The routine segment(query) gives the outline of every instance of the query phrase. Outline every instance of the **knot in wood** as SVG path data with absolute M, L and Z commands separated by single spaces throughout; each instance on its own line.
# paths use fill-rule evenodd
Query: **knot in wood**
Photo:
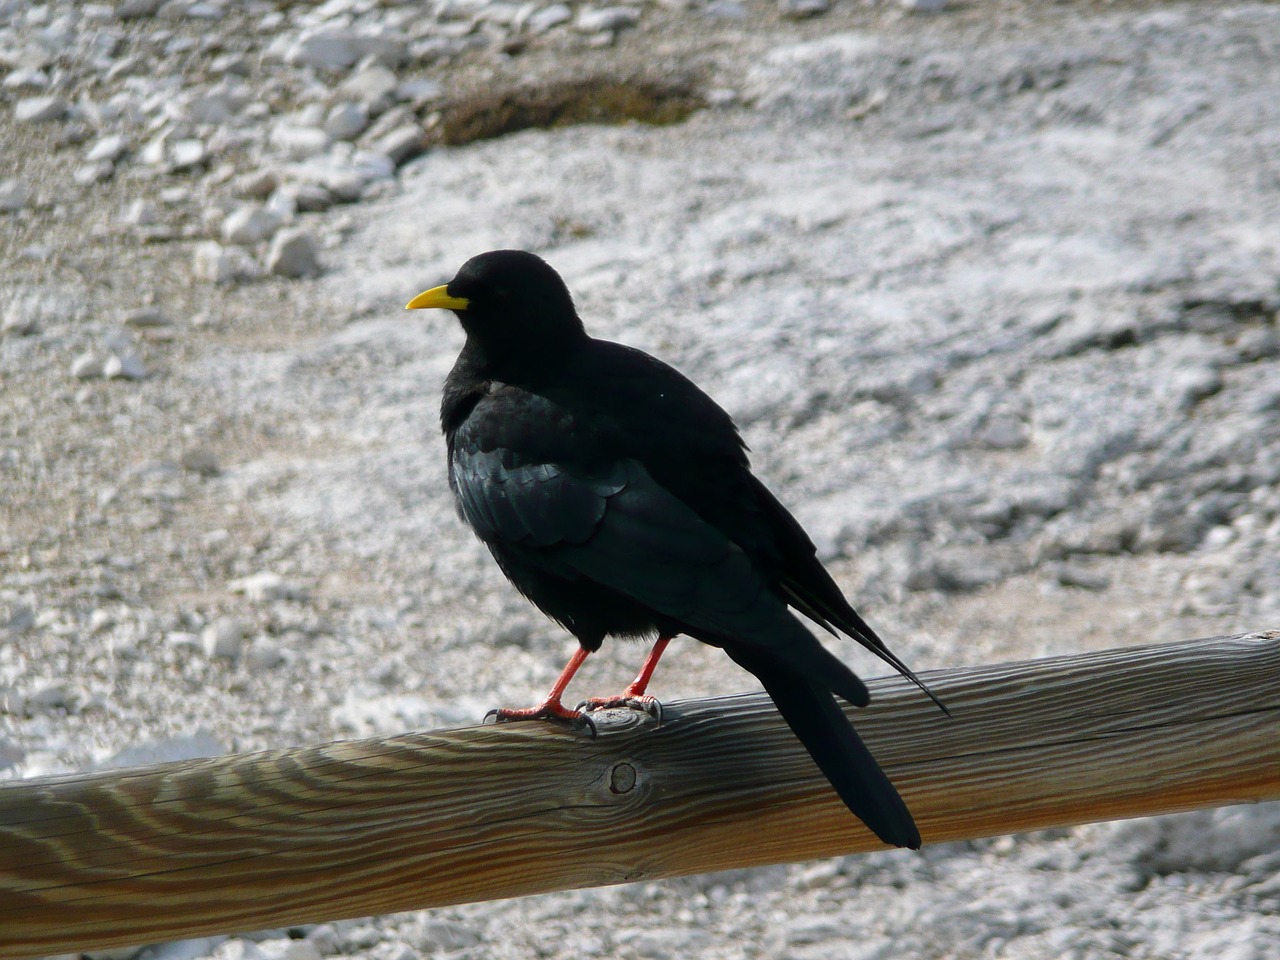
M 610 774 L 609 785 L 610 792 L 614 794 L 625 794 L 634 789 L 637 781 L 637 771 L 630 763 L 620 762 L 612 767 Z

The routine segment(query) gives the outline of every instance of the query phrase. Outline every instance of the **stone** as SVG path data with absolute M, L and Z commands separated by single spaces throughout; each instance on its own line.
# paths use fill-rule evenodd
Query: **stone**
M 123 323 L 127 326 L 138 328 L 154 328 L 167 326 L 169 321 L 162 311 L 154 307 L 142 307 L 126 311 L 122 317 Z
M 30 197 L 29 190 L 23 182 L 13 178 L 0 181 L 0 212 L 7 213 L 18 212 L 26 207 Z
M 1169 385 L 1174 394 L 1177 407 L 1182 412 L 1188 412 L 1201 401 L 1221 391 L 1223 384 L 1222 374 L 1215 368 L 1208 366 L 1193 366 L 1177 370 L 1169 379 Z
M 830 0 L 779 0 L 778 8 L 781 15 L 786 19 L 797 20 L 807 19 L 824 14 L 830 9 Z
M 266 199 L 280 186 L 280 177 L 276 171 L 268 169 L 260 169 L 237 177 L 232 184 L 232 190 L 238 196 L 255 199 Z
M 70 372 L 73 377 L 81 380 L 98 379 L 103 377 L 104 371 L 105 358 L 93 353 L 83 353 L 73 361 Z
M 349 141 L 356 139 L 368 127 L 370 116 L 369 109 L 362 103 L 343 102 L 333 105 L 325 119 L 323 129 L 326 134 L 336 140 Z
M 245 634 L 244 626 L 238 619 L 231 617 L 222 617 L 204 627 L 201 633 L 201 643 L 207 657 L 234 660 L 239 658 Z
M 167 161 L 167 149 L 169 137 L 168 131 L 164 131 L 154 137 L 149 141 L 138 151 L 137 159 L 144 164 L 157 167 L 161 166 Z
M 19 100 L 14 109 L 14 116 L 18 121 L 27 122 L 48 122 L 60 119 L 65 116 L 69 108 L 67 102 L 62 98 L 56 95 L 43 96 L 26 98 Z
M 190 138 L 176 141 L 170 145 L 168 151 L 169 169 L 173 172 L 182 172 L 189 171 L 205 163 L 208 158 L 208 152 L 206 146 L 201 140 Z
M 120 0 L 115 7 L 116 16 L 122 20 L 145 18 L 154 16 L 165 0 Z
M 901 8 L 910 13 L 923 14 L 927 14 L 938 13 L 944 10 L 947 4 L 947 0 L 899 0 Z
M 231 88 L 220 85 L 220 89 L 204 90 L 186 100 L 181 106 L 181 115 L 187 122 L 203 125 L 223 125 L 232 122 L 247 103 L 248 95 L 240 88 Z
M 231 592 L 242 595 L 252 602 L 261 603 L 294 598 L 301 592 L 288 583 L 277 573 L 270 571 L 262 571 L 250 576 L 230 581 L 227 586 Z
M 136 353 L 126 352 L 109 356 L 103 363 L 102 376 L 107 379 L 142 380 L 146 375 L 146 369 L 141 359 Z
M 215 241 L 207 241 L 196 246 L 193 261 L 193 270 L 197 278 L 211 282 L 222 284 L 255 277 L 258 273 L 257 267 L 242 249 L 225 247 Z
M 107 161 L 115 163 L 129 150 L 129 144 L 127 138 L 121 135 L 110 135 L 101 138 L 93 144 L 87 153 L 85 159 L 90 162 Z
M 288 197 L 297 212 L 321 212 L 330 208 L 334 202 L 334 198 L 329 190 L 321 184 L 310 183 L 289 184 L 281 188 L 280 194 Z
M 421 924 L 414 938 L 415 945 L 424 950 L 434 952 L 449 952 L 467 949 L 478 945 L 483 941 L 480 933 L 470 926 L 456 922 L 444 920 L 426 920 Z
M 282 122 L 272 127 L 269 138 L 271 145 L 286 154 L 290 159 L 301 160 L 323 152 L 330 146 L 332 139 L 328 133 L 318 127 L 302 127 L 289 122 Z
M 298 278 L 317 274 L 320 270 L 318 255 L 318 245 L 310 233 L 300 228 L 286 228 L 277 233 L 268 252 L 266 263 L 267 269 L 271 274 L 292 278 Z
M 269 636 L 262 635 L 254 638 L 251 642 L 245 656 L 246 661 L 250 667 L 256 670 L 270 670 L 282 663 L 285 658 L 278 642 Z
M 146 226 L 156 224 L 159 220 L 159 211 L 154 202 L 147 199 L 138 199 L 133 201 L 122 211 L 121 218 L 122 222 L 137 226 Z
M 741 21 L 747 19 L 748 11 L 744 4 L 736 0 L 713 0 L 702 9 L 702 14 L 710 19 L 728 21 Z
M 407 124 L 388 133 L 371 145 L 371 151 L 387 155 L 396 167 L 421 154 L 426 148 L 426 139 L 424 130 L 416 124 Z
M 224 241 L 241 246 L 254 246 L 270 239 L 282 225 L 281 219 L 271 212 L 259 206 L 248 206 L 238 208 L 228 215 L 223 222 L 221 230 Z
M 109 160 L 99 160 L 99 161 L 82 165 L 73 172 L 73 181 L 77 184 L 83 186 L 91 186 L 111 179 L 115 171 L 115 165 Z
M 285 58 L 289 63 L 330 71 L 344 70 L 367 57 L 389 66 L 397 66 L 407 61 L 409 52 L 407 39 L 399 36 L 366 32 L 348 27 L 326 27 L 303 32 L 287 52 Z
M 338 92 L 343 96 L 365 105 L 370 112 L 377 114 L 386 109 L 393 100 L 399 82 L 395 74 L 388 68 L 376 63 L 372 63 L 355 71 L 339 85 Z
M 4 89 L 37 91 L 47 89 L 49 82 L 49 77 L 44 70 L 37 68 L 27 68 L 19 67 L 11 71 L 5 78 L 2 85 Z
M 412 109 L 404 105 L 398 105 L 381 114 L 370 126 L 365 132 L 364 140 L 369 141 L 376 140 L 399 127 L 416 122 L 416 115 Z
M 413 105 L 416 110 L 439 99 L 444 91 L 439 82 L 429 77 L 416 77 L 399 84 L 395 91 L 396 99 Z
M 615 6 L 602 8 L 583 8 L 579 13 L 574 25 L 579 32 L 590 34 L 616 31 L 634 26 L 640 20 L 640 9 L 632 7 Z
M 12 301 L 5 306 L 0 322 L 0 332 L 21 336 L 32 336 L 40 331 L 42 317 L 46 314 L 42 303 L 22 299 Z
M 1075 562 L 1068 561 L 1057 565 L 1052 572 L 1061 586 L 1073 587 L 1093 591 L 1101 591 L 1110 586 L 1110 577 L 1104 573 Z

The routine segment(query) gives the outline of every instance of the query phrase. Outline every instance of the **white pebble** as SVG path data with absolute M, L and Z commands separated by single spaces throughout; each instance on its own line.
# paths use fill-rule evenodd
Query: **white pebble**
M 141 307 L 126 311 L 121 318 L 125 325 L 137 328 L 153 328 L 166 326 L 170 323 L 167 317 L 156 307 Z
M 91 353 L 85 353 L 76 358 L 71 367 L 71 375 L 77 379 L 84 380 L 103 378 L 105 360 L 98 355 Z
M 257 267 L 242 249 L 225 247 L 215 241 L 207 241 L 197 246 L 194 253 L 193 270 L 197 278 L 219 284 L 224 284 L 243 279 L 250 279 L 256 276 L 258 272 Z
M 197 139 L 184 139 L 171 144 L 169 151 L 169 165 L 171 170 L 176 172 L 189 170 L 204 163 L 209 155 L 204 143 Z
M 617 6 L 601 8 L 585 8 L 580 11 L 574 27 L 581 32 L 591 34 L 602 32 L 615 31 L 633 26 L 640 20 L 639 8 Z
M 100 138 L 90 149 L 84 158 L 91 163 L 105 160 L 113 163 L 117 161 L 127 152 L 129 145 L 127 139 L 121 135 L 111 135 Z
M 109 180 L 115 173 L 115 165 L 109 160 L 98 160 L 98 161 L 80 166 L 73 172 L 73 181 L 82 186 L 89 186 Z
M 110 629 L 116 625 L 117 621 L 114 615 L 108 610 L 101 608 L 96 608 L 91 613 L 88 625 L 88 630 L 91 635 L 96 635 L 104 632 Z
M 298 228 L 286 228 L 277 233 L 271 245 L 267 258 L 267 268 L 270 273 L 280 276 L 298 278 L 319 273 L 318 246 L 311 234 Z
M 156 224 L 159 219 L 158 209 L 152 201 L 145 199 L 139 199 L 131 202 L 122 213 L 121 220 L 125 223 L 140 226 Z
M 397 86 L 395 93 L 396 99 L 419 106 L 428 103 L 439 98 L 442 93 L 442 86 L 438 81 L 425 77 L 418 77 L 406 81 Z
M 286 121 L 273 127 L 269 136 L 272 146 L 286 154 L 288 158 L 296 160 L 304 159 L 325 151 L 330 145 L 333 139 L 324 130 L 316 127 L 302 127 Z
M 163 636 L 166 644 L 182 650 L 198 650 L 201 646 L 201 640 L 199 634 L 183 631 L 170 631 Z
M 282 225 L 281 220 L 273 213 L 259 206 L 247 206 L 236 209 L 225 218 L 222 225 L 222 236 L 226 242 L 242 246 L 254 246 L 271 238 Z
M 248 600 L 257 603 L 286 599 L 293 596 L 298 592 L 279 575 L 271 571 L 262 571 L 250 576 L 230 581 L 227 586 L 231 592 L 244 595 Z
M 391 131 L 377 140 L 372 146 L 372 151 L 389 157 L 393 164 L 398 166 L 422 153 L 426 145 L 425 134 L 421 127 L 416 124 L 408 124 Z
M 139 380 L 145 378 L 146 371 L 142 361 L 135 353 L 129 352 L 120 354 L 113 354 L 103 363 L 102 376 L 107 379 L 116 379 Z
M 154 16 L 162 4 L 164 0 L 121 0 L 116 9 L 116 14 L 118 18 L 123 20 L 127 19 L 144 18 Z
M 284 659 L 279 643 L 270 637 L 263 635 L 255 638 L 250 644 L 246 656 L 246 661 L 249 666 L 257 670 L 270 670 L 279 665 Z
M 535 35 L 544 33 L 555 27 L 567 22 L 572 18 L 572 10 L 568 5 L 561 3 L 555 3 L 537 10 L 527 18 L 525 25 L 528 32 Z
M 29 199 L 29 191 L 25 184 L 15 179 L 7 179 L 0 182 L 0 212 L 10 213 L 19 211 L 25 208 Z
M 240 621 L 232 617 L 222 617 L 205 627 L 201 635 L 201 642 L 206 655 L 212 657 L 233 660 L 239 658 L 244 638 L 244 628 Z
M 61 97 L 55 95 L 26 98 L 18 101 L 14 109 L 14 115 L 17 120 L 27 122 L 46 122 L 60 119 L 67 113 L 68 105 Z
M 10 89 L 43 90 L 49 86 L 49 77 L 42 69 L 34 68 L 24 68 L 20 67 L 11 71 L 5 78 L 3 82 L 3 88 Z
M 272 194 L 280 184 L 280 179 L 277 171 L 264 169 L 254 171 L 240 176 L 234 181 L 233 190 L 238 196 L 256 199 L 264 199 Z
M 338 89 L 341 94 L 365 105 L 375 112 L 379 112 L 378 108 L 386 105 L 395 92 L 399 81 L 394 73 L 386 67 L 378 64 L 372 64 L 356 71 L 339 85 Z
M 748 14 L 745 5 L 737 0 L 713 0 L 702 11 L 704 16 L 714 20 L 737 21 L 746 19 Z
M 369 110 L 364 104 L 345 102 L 333 106 L 324 120 L 324 132 L 336 140 L 347 141 L 353 140 L 365 130 L 369 122 Z
M 829 0 L 779 0 L 779 11 L 783 17 L 795 20 L 811 18 L 826 13 L 830 7 Z

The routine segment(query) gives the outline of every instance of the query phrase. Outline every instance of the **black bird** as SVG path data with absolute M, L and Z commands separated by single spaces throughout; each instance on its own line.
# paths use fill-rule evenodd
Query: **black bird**
M 921 839 L 908 808 L 838 707 L 834 694 L 859 707 L 870 702 L 864 682 L 816 640 L 787 607 L 859 641 L 933 696 L 852 608 L 817 558 L 814 545 L 795 519 L 750 471 L 745 447 L 730 416 L 680 372 L 639 350 L 588 336 L 562 278 L 543 260 L 529 252 L 501 249 L 469 259 L 450 282 L 416 296 L 406 307 L 454 310 L 466 333 L 466 343 L 444 386 L 441 417 L 448 450 L 449 478 L 460 514 L 484 542 L 509 580 L 533 603 L 576 636 L 581 645 L 540 707 L 497 711 L 499 719 L 582 717 L 559 700 L 576 669 L 609 636 L 658 638 L 636 679 L 621 697 L 587 702 L 591 706 L 654 701 L 644 693 L 653 669 L 671 637 L 683 633 L 719 648 L 760 680 L 782 715 L 848 807 L 888 844 L 918 849 Z

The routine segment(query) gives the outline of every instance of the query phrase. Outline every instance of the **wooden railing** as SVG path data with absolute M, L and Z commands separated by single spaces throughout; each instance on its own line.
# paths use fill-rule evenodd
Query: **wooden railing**
M 839 801 L 762 694 L 666 704 L 663 724 L 624 710 L 601 716 L 597 738 L 538 723 L 475 727 L 13 783 L 0 787 L 0 957 L 26 957 L 197 936 L 867 851 L 881 846 Z M 1280 797 L 1280 631 L 930 673 L 926 679 L 954 712 L 949 720 L 897 678 L 872 682 L 873 705 L 850 716 L 915 813 L 926 844 Z

